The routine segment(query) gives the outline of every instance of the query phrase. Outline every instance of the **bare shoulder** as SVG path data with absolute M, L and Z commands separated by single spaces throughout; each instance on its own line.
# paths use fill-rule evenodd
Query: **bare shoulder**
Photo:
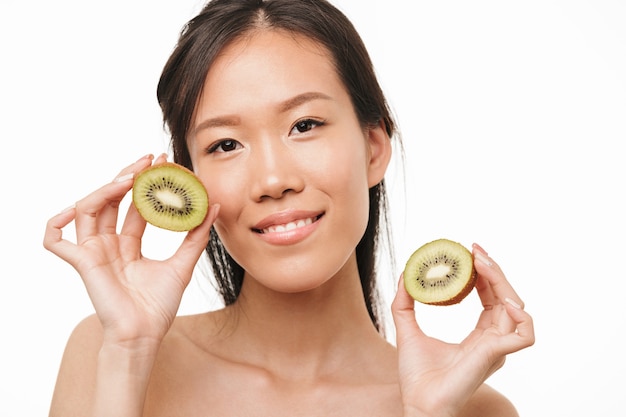
M 498 391 L 484 383 L 476 392 L 467 405 L 460 417 L 519 417 L 518 413 L 511 401 Z
M 81 415 L 81 410 L 86 411 L 89 406 L 88 401 L 94 391 L 97 358 L 102 342 L 102 329 L 99 321 L 95 315 L 91 315 L 81 321 L 74 329 L 67 342 L 59 370 L 51 404 L 50 416 L 66 416 Z
M 144 414 L 153 417 L 159 416 L 180 415 L 192 416 L 199 415 L 202 410 L 211 409 L 215 412 L 216 407 L 223 398 L 216 397 L 221 386 L 215 384 L 215 379 L 219 379 L 218 375 L 223 375 L 223 369 L 212 349 L 214 340 L 219 338 L 219 327 L 215 319 L 219 313 L 212 312 L 186 316 L 177 316 L 162 343 L 153 367 L 146 395 Z
M 103 330 L 99 320 L 95 314 L 83 319 L 76 325 L 67 341 L 59 369 L 50 407 L 49 417 L 64 416 L 83 416 L 88 414 L 95 393 L 98 359 L 103 340 Z M 207 320 L 201 316 L 192 317 L 177 317 L 174 321 L 172 327 L 162 342 L 160 353 L 155 363 L 156 370 L 165 369 L 174 369 L 182 363 L 189 363 L 189 356 L 183 353 L 189 352 L 189 341 L 187 335 L 205 334 L 199 329 Z M 164 380 L 157 378 L 157 382 Z M 172 387 L 167 383 L 167 388 Z

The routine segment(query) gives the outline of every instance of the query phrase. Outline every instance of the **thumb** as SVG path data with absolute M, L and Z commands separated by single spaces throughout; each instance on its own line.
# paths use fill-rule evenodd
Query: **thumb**
M 191 273 L 200 256 L 205 249 L 209 239 L 210 230 L 219 212 L 220 204 L 213 204 L 210 208 L 204 221 L 200 226 L 188 232 L 182 243 L 175 253 L 169 260 L 175 269 L 179 271 L 184 276 L 191 276 Z
M 391 306 L 393 320 L 396 327 L 396 333 L 397 343 L 400 344 L 409 338 L 425 336 L 417 323 L 415 316 L 415 312 L 414 307 L 415 301 L 408 293 L 405 288 L 403 274 L 401 274 L 398 285 L 398 289 Z

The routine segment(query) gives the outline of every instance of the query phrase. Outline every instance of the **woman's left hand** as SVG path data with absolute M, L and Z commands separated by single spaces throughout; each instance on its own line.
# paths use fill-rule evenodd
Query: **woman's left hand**
M 506 355 L 532 345 L 535 339 L 532 317 L 523 310 L 523 303 L 507 280 L 499 267 L 479 245 L 473 245 L 474 264 L 478 275 L 476 286 L 483 308 L 475 329 L 459 344 L 452 344 L 427 336 L 420 328 L 415 319 L 414 301 L 406 291 L 401 277 L 397 294 L 391 306 L 396 329 L 400 380 L 405 416 L 456 416 L 481 384 L 504 364 Z

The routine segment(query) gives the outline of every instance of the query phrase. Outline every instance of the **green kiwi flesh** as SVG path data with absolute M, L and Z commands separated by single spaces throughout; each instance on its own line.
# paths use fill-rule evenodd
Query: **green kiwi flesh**
M 132 200 L 138 211 L 147 222 L 157 227 L 173 231 L 188 231 L 200 225 L 207 214 L 209 202 L 208 195 L 204 186 L 194 173 L 181 165 L 169 162 L 165 162 L 153 165 L 140 172 L 135 179 L 133 187 Z
M 409 258 L 404 269 L 404 284 L 407 291 L 416 301 L 426 304 L 439 305 L 450 305 L 459 303 L 470 293 L 474 286 L 477 278 L 472 255 L 462 244 L 446 239 L 438 239 L 420 246 Z

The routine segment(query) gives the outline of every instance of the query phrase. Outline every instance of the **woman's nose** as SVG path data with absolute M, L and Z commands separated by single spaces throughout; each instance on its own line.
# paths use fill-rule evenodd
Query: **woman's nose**
M 256 201 L 261 201 L 265 199 L 278 199 L 290 192 L 300 192 L 304 187 L 304 183 L 299 166 L 298 159 L 292 150 L 280 140 L 266 141 L 262 146 L 258 146 L 251 155 L 252 198 Z

